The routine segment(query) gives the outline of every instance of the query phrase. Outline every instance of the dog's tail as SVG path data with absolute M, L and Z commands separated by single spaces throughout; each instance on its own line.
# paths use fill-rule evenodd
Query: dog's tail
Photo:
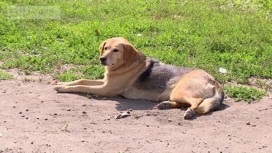
M 214 90 L 214 95 L 211 97 L 204 99 L 202 103 L 200 105 L 196 110 L 197 113 L 200 114 L 204 114 L 209 112 L 212 111 L 219 109 L 224 99 L 224 93 L 222 87 L 220 83 L 216 81 L 213 81 L 212 84 L 215 88 L 214 87 L 215 92 Z

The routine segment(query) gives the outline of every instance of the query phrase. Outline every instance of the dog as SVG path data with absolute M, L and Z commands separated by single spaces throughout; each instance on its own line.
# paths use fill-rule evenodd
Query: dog
M 165 64 L 154 58 L 145 56 L 142 52 L 139 51 L 124 38 L 120 37 L 116 37 L 105 40 L 99 47 L 100 53 L 100 62 L 105 68 L 104 78 L 100 80 L 92 80 L 82 79 L 66 83 L 61 83 L 54 88 L 57 92 L 64 93 L 87 93 L 109 97 L 120 95 L 128 99 L 141 99 L 160 102 L 155 108 L 162 109 L 177 108 L 188 107 L 184 114 L 184 119 L 194 119 L 197 115 L 206 114 L 212 111 L 219 109 L 224 98 L 224 93 L 221 84 L 217 81 L 209 74 L 203 70 L 195 68 L 183 67 Z

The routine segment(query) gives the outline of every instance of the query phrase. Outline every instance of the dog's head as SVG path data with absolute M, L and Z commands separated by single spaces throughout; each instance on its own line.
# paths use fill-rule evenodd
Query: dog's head
M 101 43 L 100 47 L 99 45 L 100 55 L 100 61 L 102 65 L 111 67 L 114 66 L 125 65 L 130 63 L 133 62 L 133 61 L 140 52 L 135 49 L 125 38 L 119 37 L 114 38 L 108 39 Z

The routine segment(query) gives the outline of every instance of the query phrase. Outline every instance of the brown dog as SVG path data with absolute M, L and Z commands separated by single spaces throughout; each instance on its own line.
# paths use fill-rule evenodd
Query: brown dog
M 224 98 L 224 93 L 220 84 L 209 74 L 203 70 L 198 69 L 174 66 L 165 64 L 151 57 L 147 57 L 142 53 L 134 48 L 126 39 L 119 37 L 106 40 L 100 45 L 100 58 L 101 64 L 105 66 L 105 75 L 103 80 L 88 80 L 84 79 L 62 84 L 55 87 L 54 89 L 59 92 L 89 93 L 102 96 L 113 96 L 120 95 L 128 99 L 142 99 L 161 102 L 156 107 L 160 109 L 175 108 L 180 108 L 185 106 L 189 107 L 184 115 L 184 119 L 190 119 L 197 114 L 204 114 L 219 108 Z

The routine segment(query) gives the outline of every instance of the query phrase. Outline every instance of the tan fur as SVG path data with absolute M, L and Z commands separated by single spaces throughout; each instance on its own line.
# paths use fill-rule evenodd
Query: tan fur
M 194 113 L 200 114 L 204 114 L 216 109 L 220 106 L 224 95 L 220 84 L 209 74 L 203 70 L 197 69 L 188 71 L 181 76 L 174 76 L 172 81 L 177 82 L 167 86 L 167 88 L 162 92 L 147 90 L 142 86 L 137 84 L 141 75 L 145 72 L 152 61 L 147 59 L 144 54 L 134 48 L 126 39 L 118 37 L 119 38 L 113 38 L 106 40 L 99 45 L 100 56 L 106 58 L 103 64 L 105 65 L 105 75 L 103 80 L 88 80 L 84 79 L 58 85 L 54 89 L 60 92 L 74 92 L 89 93 L 104 96 L 111 96 L 122 95 L 129 99 L 143 99 L 155 101 L 163 101 L 156 106 L 160 109 L 169 108 L 178 108 L 186 106 L 190 106 L 189 107 L 184 116 L 185 120 L 193 117 Z M 169 68 L 162 63 L 158 63 L 160 67 L 165 67 Z
M 105 76 L 103 80 L 88 80 L 84 79 L 71 82 L 67 83 L 60 83 L 60 85 L 53 88 L 59 92 L 75 92 L 90 93 L 102 96 L 114 96 L 122 93 L 131 83 L 140 73 L 145 66 L 144 57 L 142 53 L 138 51 L 130 44 L 129 44 L 127 40 L 123 38 L 115 38 L 106 40 L 99 46 L 100 54 L 107 57 L 109 60 L 109 65 L 105 66 Z M 114 54 L 113 49 L 119 49 L 119 52 L 115 53 Z M 108 47 L 108 50 L 104 50 L 103 47 Z M 137 59 L 137 60 L 132 62 L 133 59 Z M 124 56 L 127 55 L 127 57 Z

